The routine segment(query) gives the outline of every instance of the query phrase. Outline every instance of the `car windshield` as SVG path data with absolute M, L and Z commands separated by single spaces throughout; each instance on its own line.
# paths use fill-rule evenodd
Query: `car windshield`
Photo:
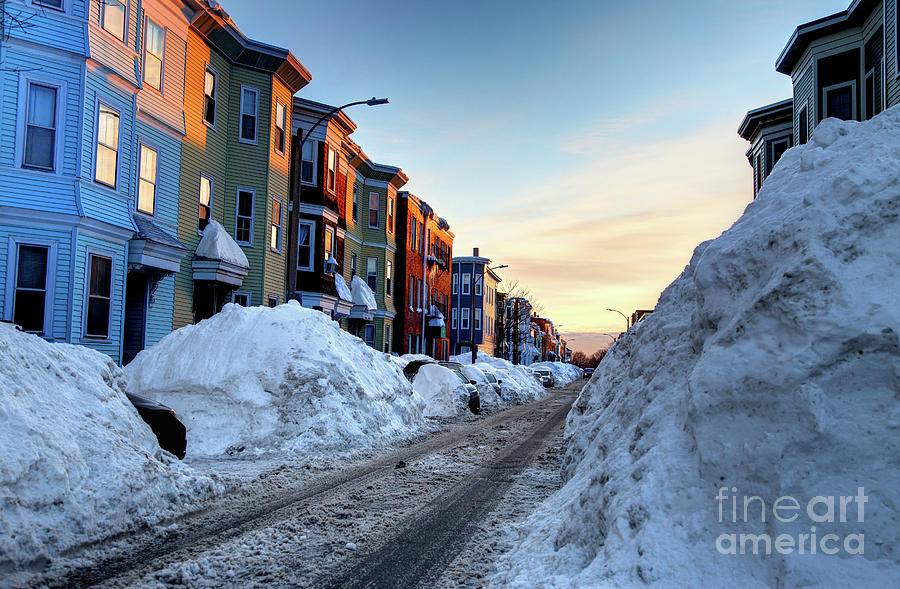
M 488 382 L 495 383 L 497 379 L 495 378 L 493 374 L 487 373 L 485 373 L 485 378 L 486 378 Z
M 550 374 L 549 370 L 545 369 L 538 369 L 534 372 L 542 376 L 549 376 Z

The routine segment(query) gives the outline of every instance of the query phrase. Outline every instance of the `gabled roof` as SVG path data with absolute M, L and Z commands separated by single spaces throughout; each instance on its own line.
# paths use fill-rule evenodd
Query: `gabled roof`
M 846 10 L 798 26 L 777 60 L 775 66 L 776 71 L 788 75 L 792 73 L 803 53 L 812 41 L 821 37 L 838 32 L 843 29 L 861 25 L 878 3 L 878 0 L 854 0 Z
M 738 134 L 744 139 L 751 142 L 759 129 L 763 126 L 785 122 L 791 122 L 793 119 L 793 99 L 791 98 L 752 110 L 747 113 L 738 130 Z
M 247 38 L 237 27 L 231 18 L 218 3 L 212 0 L 195 1 L 195 5 L 198 9 L 191 24 L 193 28 L 230 61 L 235 64 L 273 74 L 295 93 L 308 84 L 311 79 L 311 74 L 289 50 L 267 44 Z

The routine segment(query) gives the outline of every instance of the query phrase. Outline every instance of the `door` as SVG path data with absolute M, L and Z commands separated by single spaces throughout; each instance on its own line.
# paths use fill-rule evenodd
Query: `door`
M 123 365 L 127 365 L 145 346 L 146 323 L 147 318 L 148 284 L 147 273 L 131 272 L 127 275 L 125 319 L 123 350 Z

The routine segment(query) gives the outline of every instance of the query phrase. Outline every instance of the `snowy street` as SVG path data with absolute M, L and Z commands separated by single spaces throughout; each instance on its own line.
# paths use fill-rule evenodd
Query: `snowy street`
M 420 437 L 411 445 L 341 467 L 314 472 L 309 464 L 256 460 L 235 471 L 224 496 L 203 510 L 137 534 L 120 536 L 54 562 L 45 576 L 32 582 L 52 586 L 242 586 L 273 584 L 309 587 L 387 585 L 480 585 L 480 579 L 491 574 L 494 560 L 513 545 L 509 527 L 524 519 L 544 499 L 559 488 L 559 459 L 564 418 L 584 382 L 577 380 L 541 400 L 483 416 L 445 422 L 436 433 Z M 215 460 L 196 465 L 211 472 L 218 467 Z

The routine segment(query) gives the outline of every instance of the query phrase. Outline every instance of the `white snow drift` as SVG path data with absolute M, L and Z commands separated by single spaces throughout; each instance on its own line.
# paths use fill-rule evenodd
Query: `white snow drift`
M 326 315 L 291 302 L 274 308 L 228 305 L 210 319 L 178 329 L 151 348 L 140 353 L 126 369 L 130 391 L 157 399 L 179 411 L 188 430 L 188 455 L 290 453 L 300 455 L 341 452 L 382 445 L 413 433 L 422 423 L 422 399 L 414 393 L 399 366 L 342 329 Z
M 468 412 L 469 393 L 464 382 L 450 370 L 437 364 L 427 364 L 420 367 L 413 381 L 413 388 L 425 401 L 424 416 L 429 417 L 454 417 Z
M 504 359 L 491 356 L 479 350 L 476 364 L 484 364 L 493 369 L 497 378 L 502 381 L 501 385 L 501 396 L 507 404 L 522 404 L 531 402 L 545 395 L 546 390 L 523 365 L 515 365 Z M 471 353 L 466 353 L 455 356 L 451 356 L 451 360 L 463 364 L 471 364 Z
M 540 368 L 546 368 L 550 370 L 554 377 L 556 387 L 567 385 L 577 379 L 582 379 L 582 369 L 572 364 L 568 364 L 559 362 L 551 362 L 540 362 L 530 365 L 531 369 Z
M 885 587 L 900 580 L 900 517 L 900 342 L 900 109 L 894 108 L 866 123 L 823 121 L 809 143 L 786 152 L 745 214 L 718 239 L 698 246 L 687 269 L 662 293 L 655 312 L 613 346 L 568 416 L 565 485 L 530 521 L 519 548 L 501 564 L 497 584 L 525 587 L 540 579 L 543 586 L 772 587 Z M 781 496 L 780 506 L 800 506 L 779 512 L 787 524 L 774 517 L 773 504 Z M 751 501 L 744 521 L 744 498 L 761 497 Z
M 169 453 L 161 451 L 151 430 L 142 420 L 123 392 L 125 376 L 107 356 L 81 346 L 48 343 L 38 337 L 17 331 L 10 325 L 0 324 L 0 517 L 0 569 L 56 555 L 67 548 L 104 537 L 142 523 L 151 524 L 175 516 L 222 490 L 221 486 L 208 477 L 196 476 Z

